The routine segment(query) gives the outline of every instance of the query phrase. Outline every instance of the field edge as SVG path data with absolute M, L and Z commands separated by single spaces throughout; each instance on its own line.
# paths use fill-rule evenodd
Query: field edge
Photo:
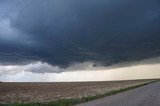
M 55 101 L 43 103 L 37 103 L 39 102 L 31 103 L 25 103 L 27 104 L 21 103 L 5 104 L 0 104 L 0 106 L 71 106 L 82 103 L 87 102 L 101 98 L 108 96 L 109 96 L 120 93 L 130 90 L 140 87 L 153 83 L 157 82 L 160 80 L 157 80 L 149 82 L 142 84 L 136 85 L 124 88 L 118 90 L 114 90 L 106 93 L 94 96 L 90 96 L 79 98 L 67 99 L 63 98 L 65 99 L 62 99 Z

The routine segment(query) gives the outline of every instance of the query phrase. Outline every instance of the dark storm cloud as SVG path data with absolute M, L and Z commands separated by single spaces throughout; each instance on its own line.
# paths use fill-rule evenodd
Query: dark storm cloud
M 105 65 L 109 65 L 121 62 L 128 61 L 136 61 L 147 58 L 159 56 L 160 52 L 160 30 L 159 32 L 160 24 L 160 4 L 159 0 L 134 0 L 130 1 L 126 0 L 61 0 L 28 0 L 24 1 L 18 0 L 14 0 L 10 1 L 4 1 L 0 2 L 1 7 L 0 8 L 0 23 L 2 23 L 0 27 L 4 28 L 4 30 L 0 30 L 0 62 L 10 64 L 18 64 L 27 62 L 32 61 L 37 61 L 39 60 L 54 65 L 66 66 L 75 62 L 94 61 Z

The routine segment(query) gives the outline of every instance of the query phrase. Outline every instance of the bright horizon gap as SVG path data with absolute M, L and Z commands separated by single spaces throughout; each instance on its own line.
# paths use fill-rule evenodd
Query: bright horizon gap
M 26 68 L 26 70 L 19 70 L 25 67 L 24 66 L 20 68 L 16 68 L 18 67 L 14 68 L 17 69 L 17 72 L 13 73 L 12 67 L 7 67 L 7 68 L 12 70 L 12 73 L 9 73 L 9 72 L 4 75 L 2 75 L 0 76 L 0 80 L 4 82 L 72 82 L 91 81 L 109 81 L 122 80 L 126 80 L 145 79 L 149 79 L 160 78 L 160 63 L 156 63 L 158 64 L 142 64 L 133 66 L 116 68 L 110 69 L 106 69 L 105 71 L 104 67 L 95 68 L 93 71 L 90 68 L 81 70 L 71 71 L 67 71 L 59 73 L 50 73 L 52 72 L 44 73 L 36 73 L 29 71 L 25 71 L 29 68 Z M 33 67 L 29 69 L 36 69 L 35 65 L 34 68 Z M 0 71 L 1 72 L 3 70 L 0 70 Z M 38 67 L 40 66 L 38 65 L 37 65 Z M 3 67 L 0 68 L 2 69 Z M 72 69 L 74 68 L 69 68 Z

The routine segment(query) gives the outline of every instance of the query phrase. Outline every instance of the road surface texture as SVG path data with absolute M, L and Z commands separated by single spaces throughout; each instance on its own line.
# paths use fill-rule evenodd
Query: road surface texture
M 85 103 L 83 103 L 75 106 L 160 106 L 160 82 L 155 82 L 157 83 L 154 83 L 138 88 L 128 91 L 121 93 L 106 97 L 92 101 Z

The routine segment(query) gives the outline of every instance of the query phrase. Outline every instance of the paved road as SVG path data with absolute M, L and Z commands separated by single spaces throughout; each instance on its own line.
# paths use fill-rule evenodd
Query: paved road
M 85 103 L 77 105 L 78 106 L 160 106 L 160 82 L 155 82 L 157 83 L 154 83 L 138 88 L 128 91 L 114 95 L 106 97 L 92 101 Z

